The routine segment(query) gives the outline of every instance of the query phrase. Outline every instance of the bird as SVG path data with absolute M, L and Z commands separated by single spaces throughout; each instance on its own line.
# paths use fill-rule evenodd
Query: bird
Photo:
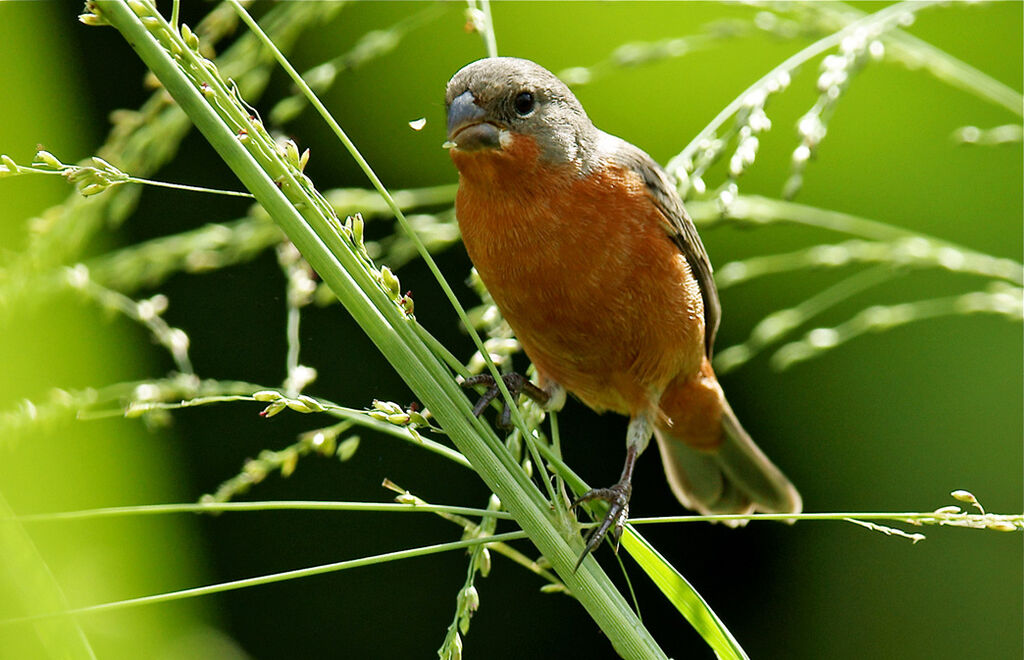
M 550 71 L 527 59 L 491 56 L 466 65 L 451 78 L 446 87 L 447 147 L 459 175 L 455 209 L 463 244 L 479 276 L 536 370 L 537 385 L 516 373 L 502 377 L 515 401 L 522 392 L 550 410 L 560 410 L 568 392 L 594 411 L 628 415 L 624 468 L 617 484 L 585 492 L 573 502 L 573 508 L 589 500 L 605 500 L 608 512 L 586 541 L 576 568 L 610 533 L 616 541 L 627 518 L 635 464 L 654 436 L 671 490 L 682 505 L 701 514 L 800 513 L 803 504 L 795 487 L 752 441 L 728 403 L 710 362 L 720 318 L 720 305 L 710 259 L 670 177 L 645 151 L 596 127 L 570 89 Z M 488 386 L 473 411 L 478 415 L 500 392 L 492 376 L 467 378 L 464 384 Z

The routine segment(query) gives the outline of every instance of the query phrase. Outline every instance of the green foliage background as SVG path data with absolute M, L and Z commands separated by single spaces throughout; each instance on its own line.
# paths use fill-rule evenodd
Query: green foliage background
M 808 511 L 927 511 L 949 503 L 946 492 L 966 487 L 991 511 L 1018 512 L 1022 501 L 1022 349 L 1020 324 L 981 315 L 938 319 L 855 340 L 781 373 L 770 369 L 768 352 L 721 380 L 733 406 L 753 436 L 799 486 Z M 1024 606 L 1021 535 L 932 528 L 917 546 L 842 523 L 757 524 L 736 531 L 697 523 L 648 528 L 646 534 L 708 600 L 752 657 L 1021 657 Z M 1021 145 L 963 146 L 949 138 L 962 125 L 991 127 L 1020 119 L 917 71 L 881 62 L 867 66 L 842 99 L 797 201 L 872 218 L 1019 261 L 1022 253 Z M 78 618 L 99 657 L 430 657 L 444 635 L 465 570 L 464 557 L 450 554 L 177 603 Z M 73 607 L 450 540 L 458 531 L 433 517 L 310 513 L 263 513 L 26 524 L 31 543 L 16 546 L 41 556 Z M 285 445 L 316 422 L 286 414 L 265 422 L 250 405 L 175 412 L 173 426 L 150 432 L 137 422 L 114 419 L 53 424 L 10 442 L 0 436 L 0 494 L 17 514 L 195 499 L 238 471 L 244 457 Z M 92 154 L 106 132 L 105 113 L 141 102 L 143 68 L 114 30 L 84 28 L 67 5 L 2 4 L 0 10 L 1 151 L 27 164 L 39 142 L 69 163 Z M 443 86 L 453 71 L 484 54 L 479 36 L 464 32 L 463 4 L 452 3 L 408 34 L 392 53 L 342 74 L 325 101 L 389 188 L 453 183 L 457 177 L 443 150 Z M 664 164 L 736 94 L 811 39 L 781 39 L 756 31 L 674 59 L 634 68 L 616 68 L 576 92 L 596 124 L 641 146 Z M 77 388 L 162 375 L 173 366 L 142 329 L 67 294 L 11 313 L 0 330 L 0 410 L 43 397 L 50 387 Z M 284 283 L 271 252 L 249 263 L 203 276 L 179 275 L 158 289 L 172 301 L 167 321 L 188 331 L 200 375 L 276 385 L 284 376 Z M 536 60 L 554 71 L 602 61 L 621 43 L 683 37 L 723 17 L 750 21 L 758 8 L 706 3 L 496 3 L 493 8 L 499 51 Z M 498 559 L 491 577 L 478 581 L 482 606 L 466 639 L 467 657 L 607 656 L 611 650 L 582 610 L 564 596 L 538 594 L 539 581 Z M 472 474 L 390 439 L 366 435 L 357 456 L 345 464 L 307 458 L 289 480 L 272 478 L 252 492 L 259 499 L 387 500 L 379 482 L 386 476 L 432 502 L 483 506 L 488 493 Z M 321 372 L 310 392 L 358 408 L 377 398 L 405 402 L 410 395 L 339 307 L 308 310 L 303 321 L 303 359 Z M 1021 89 L 1021 3 L 926 9 L 910 31 L 1014 88 Z M 131 220 L 87 248 L 86 255 L 242 215 L 247 203 L 147 188 Z M 845 276 L 830 270 L 800 270 L 724 290 L 720 348 L 740 342 L 765 314 L 797 303 Z M 797 141 L 793 125 L 816 99 L 813 64 L 767 106 L 773 125 L 740 192 L 779 197 Z M 593 484 L 611 483 L 621 467 L 624 422 L 571 403 L 560 417 L 566 459 Z M 292 60 L 303 70 L 351 48 L 361 36 L 423 9 L 410 3 L 363 3 L 344 8 L 332 22 L 306 34 Z M 927 269 L 894 278 L 825 313 L 809 327 L 836 325 L 867 306 L 951 295 L 978 287 L 976 279 Z M 715 264 L 837 240 L 825 232 L 778 225 L 754 230 L 722 225 L 701 232 Z M 0 181 L 0 252 L 16 252 L 25 246 L 25 219 L 64 199 L 70 190 L 60 179 L 25 177 Z M 308 172 L 320 188 L 367 186 L 361 172 L 309 112 L 286 130 L 313 153 Z M 413 262 L 399 273 L 415 294 L 417 318 L 461 358 L 473 351 L 422 264 Z M 632 571 L 645 622 L 670 656 L 703 658 L 711 653 L 636 571 Z M 238 185 L 197 134 L 156 178 L 229 189 Z M 42 591 L 24 588 L 22 555 L 0 556 L 0 619 L 47 609 Z M 641 459 L 632 515 L 680 514 L 653 452 Z M 0 657 L 39 657 L 47 651 L 52 626 L 0 626 Z M 460 283 L 470 265 L 457 245 L 439 257 L 442 268 L 467 305 L 475 299 Z M 268 99 L 288 92 L 283 76 L 273 79 Z M 186 3 L 184 20 L 192 24 L 206 8 Z M 0 540 L 12 543 L 13 525 L 0 520 Z M 426 116 L 421 133 L 406 123 Z

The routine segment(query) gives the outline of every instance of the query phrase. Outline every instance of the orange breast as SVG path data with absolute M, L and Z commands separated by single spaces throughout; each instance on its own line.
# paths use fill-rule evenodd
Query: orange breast
M 451 153 L 461 173 L 456 209 L 466 249 L 487 287 L 542 377 L 558 382 L 592 408 L 632 414 L 656 409 L 662 393 L 672 379 L 698 373 L 703 356 L 703 307 L 699 288 L 684 257 L 665 231 L 664 222 L 637 174 L 608 163 L 582 179 L 568 166 L 554 168 L 539 161 L 534 143 L 520 136 L 502 151 Z

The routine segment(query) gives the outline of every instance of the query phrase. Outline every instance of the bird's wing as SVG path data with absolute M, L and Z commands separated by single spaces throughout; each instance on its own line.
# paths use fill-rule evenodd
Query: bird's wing
M 671 237 L 686 258 L 692 272 L 699 284 L 703 299 L 705 322 L 705 350 L 708 357 L 712 356 L 714 342 L 719 324 L 721 311 L 717 289 L 713 277 L 713 271 L 710 260 L 694 225 L 669 177 L 651 157 L 640 149 L 629 143 L 612 135 L 601 141 L 612 148 L 606 150 L 607 156 L 616 164 L 626 167 L 639 174 L 646 185 L 651 198 L 665 219 Z

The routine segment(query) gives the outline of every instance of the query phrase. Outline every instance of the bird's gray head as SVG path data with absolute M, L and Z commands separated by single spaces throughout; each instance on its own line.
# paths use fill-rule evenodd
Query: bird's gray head
M 464 152 L 505 149 L 518 135 L 534 139 L 539 149 L 541 158 L 550 162 L 565 163 L 580 160 L 596 139 L 596 130 L 578 101 L 566 85 L 546 69 L 529 60 L 507 57 L 481 59 L 468 65 L 454 75 L 447 86 L 446 98 L 448 139 L 453 149 Z

